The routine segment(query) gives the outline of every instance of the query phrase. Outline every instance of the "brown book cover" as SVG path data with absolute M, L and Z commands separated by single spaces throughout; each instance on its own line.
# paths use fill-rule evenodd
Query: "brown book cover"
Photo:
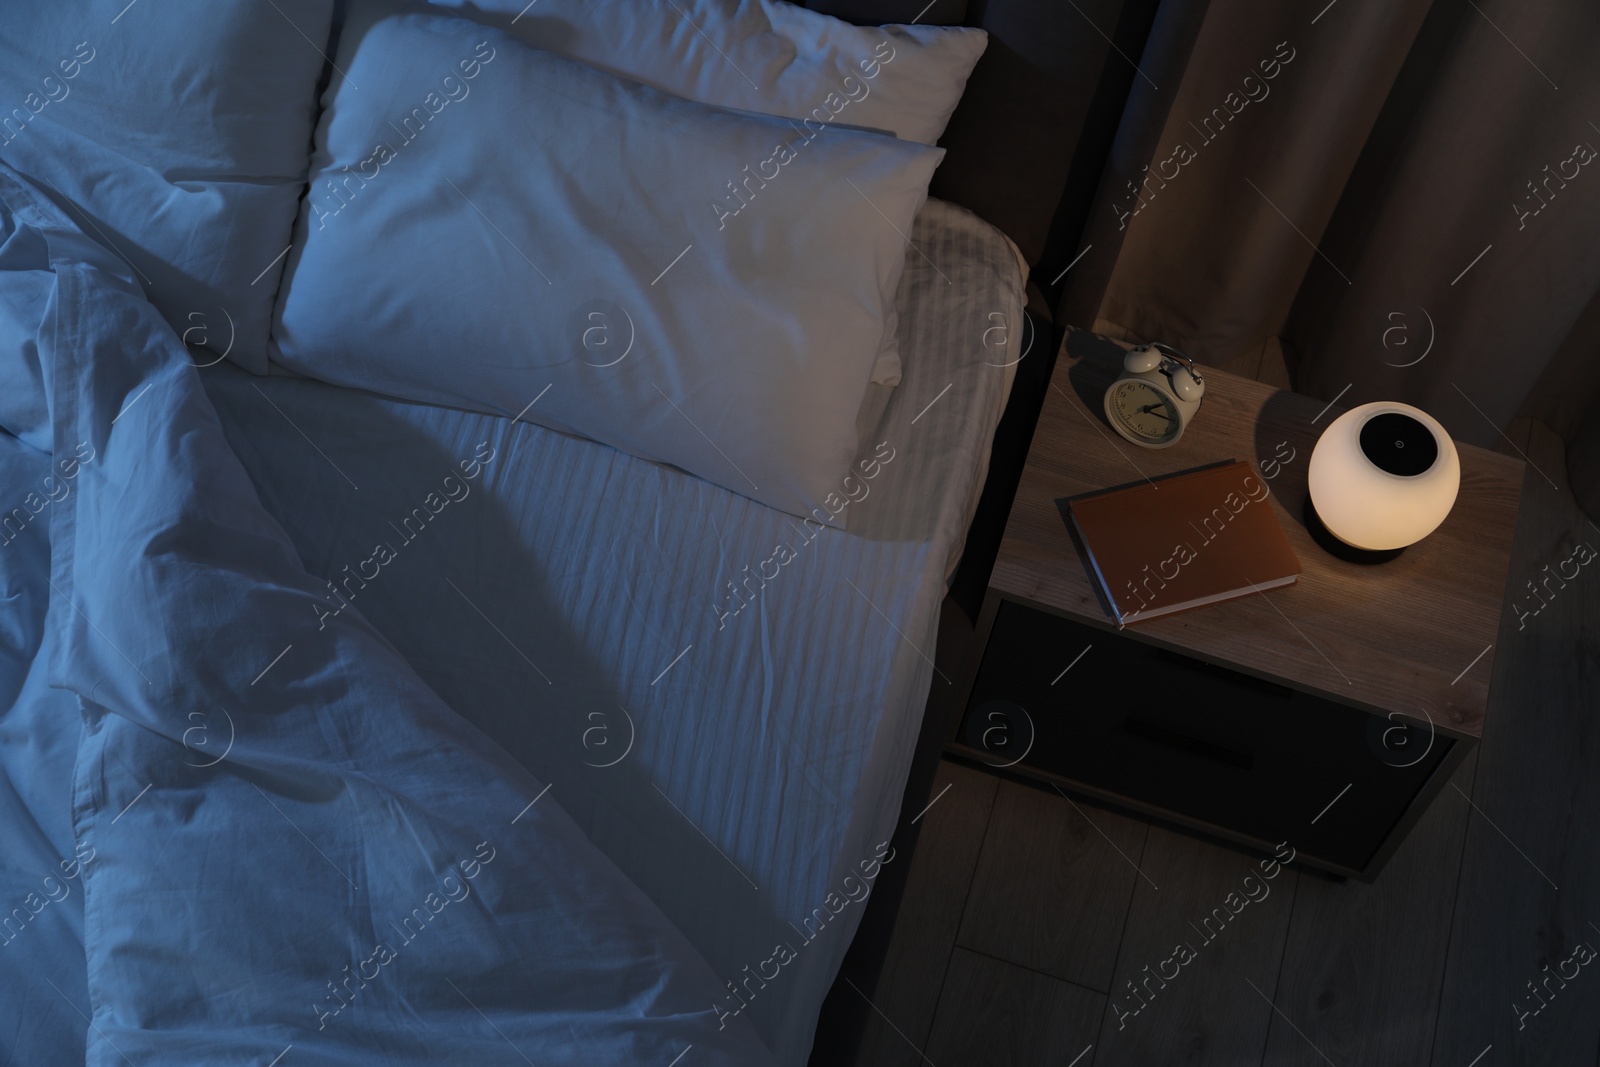
M 1068 501 L 1069 513 L 1087 552 L 1094 574 L 1121 625 L 1293 583 L 1301 567 L 1270 504 L 1270 490 L 1248 462 L 1235 461 L 1161 480 Z

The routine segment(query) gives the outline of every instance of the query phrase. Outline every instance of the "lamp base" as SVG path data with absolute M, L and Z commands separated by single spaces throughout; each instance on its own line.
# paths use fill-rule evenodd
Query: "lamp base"
M 1318 514 L 1308 493 L 1304 504 L 1303 513 L 1306 529 L 1319 546 L 1331 555 L 1346 561 L 1361 564 L 1375 564 L 1390 561 L 1397 557 L 1404 551 L 1403 547 L 1384 550 L 1368 550 L 1351 545 L 1341 540 L 1328 529 Z

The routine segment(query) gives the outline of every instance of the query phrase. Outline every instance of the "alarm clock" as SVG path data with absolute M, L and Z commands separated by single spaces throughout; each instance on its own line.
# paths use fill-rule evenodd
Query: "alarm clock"
M 1164 448 L 1176 443 L 1198 409 L 1204 393 L 1204 380 L 1193 360 L 1172 346 L 1160 343 L 1151 343 L 1126 352 L 1121 374 L 1105 392 L 1104 409 L 1110 425 L 1127 440 L 1146 448 Z

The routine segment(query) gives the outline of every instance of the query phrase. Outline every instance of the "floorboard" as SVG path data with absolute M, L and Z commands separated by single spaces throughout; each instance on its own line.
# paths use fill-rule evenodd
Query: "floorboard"
M 933 786 L 935 801 L 922 818 L 922 826 L 904 898 L 895 925 L 886 962 L 871 1001 L 876 1009 L 870 1018 L 856 1062 L 864 1067 L 909 1067 L 922 1062 L 934 1016 L 999 781 L 994 776 L 943 760 Z
M 1564 963 L 1579 943 L 1600 949 L 1600 852 L 1594 831 L 1600 816 L 1600 627 L 1600 560 L 1594 561 L 1563 586 L 1552 580 L 1546 602 L 1536 613 L 1508 608 L 1496 654 L 1492 702 L 1471 799 L 1471 813 L 1432 1063 L 1439 1067 L 1461 1067 L 1488 1049 L 1480 1066 L 1589 1064 L 1600 1046 L 1600 959 L 1584 967 Z M 1540 424 L 1532 425 L 1527 453 L 1534 466 L 1527 472 L 1508 596 L 1524 609 L 1537 604 L 1525 583 L 1558 568 L 1579 542 L 1600 549 L 1600 532 L 1577 507 L 1566 488 L 1561 441 Z M 1567 971 L 1567 979 L 1546 977 L 1545 967 Z M 1549 990 L 1536 1000 L 1530 982 Z
M 1094 1067 L 1235 1067 L 1260 1063 L 1273 1011 L 1268 999 L 1276 987 L 1297 881 L 1303 877 L 1295 867 L 1277 867 L 1271 880 L 1261 879 L 1260 856 L 1225 848 L 1159 825 L 1151 825 L 1140 866 L 1150 881 L 1139 879 L 1123 936 L 1112 990 L 1101 1025 Z M 1174 956 L 1180 946 L 1189 948 L 1188 962 Z
M 1139 876 L 1136 867 L 1147 827 L 1146 821 L 1066 798 L 1055 790 L 1005 780 L 1000 786 L 956 943 L 963 947 L 1102 992 L 1108 990 L 1129 897 Z
M 953 1067 L 1018 1067 L 1023 1064 L 1065 1067 L 1091 1046 L 1106 996 L 1015 965 L 958 948 L 951 960 L 928 1053 L 928 1062 Z M 1086 1067 L 1092 1061 L 1086 1056 L 1078 1067 Z
M 1414 1067 L 1428 1062 L 1438 1008 L 1469 811 L 1461 796 L 1447 785 L 1372 885 L 1307 877 L 1298 883 L 1275 1003 L 1283 1015 L 1273 1017 L 1264 1062 L 1277 1067 L 1325 1067 L 1327 1062 L 1375 1067 Z M 1476 756 L 1470 756 L 1452 778 L 1455 785 L 1470 794 Z

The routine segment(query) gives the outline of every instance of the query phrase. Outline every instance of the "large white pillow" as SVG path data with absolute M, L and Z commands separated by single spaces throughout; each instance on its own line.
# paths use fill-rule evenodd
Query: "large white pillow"
M 687 99 L 767 115 L 865 128 L 932 145 L 941 135 L 987 42 L 987 32 L 976 28 L 912 26 L 862 27 L 779 0 L 538 0 L 430 0 L 505 30 L 533 46 L 566 55 Z M 892 305 L 871 379 L 877 384 L 896 385 L 902 374 Z
M 729 112 L 671 97 L 459 18 L 429 14 L 387 14 L 357 3 L 344 30 L 313 153 L 312 177 L 278 303 L 274 359 L 302 374 L 400 397 L 523 417 L 671 464 L 785 511 L 828 521 L 857 446 L 856 421 L 904 262 L 906 237 L 943 150 L 863 132 Z
M 937 142 L 960 98 L 969 74 L 987 44 L 986 32 L 975 28 L 912 26 L 862 27 L 779 0 L 537 0 L 432 0 L 504 29 L 533 46 L 566 55 L 687 99 L 763 114 L 864 127 L 931 145 Z

